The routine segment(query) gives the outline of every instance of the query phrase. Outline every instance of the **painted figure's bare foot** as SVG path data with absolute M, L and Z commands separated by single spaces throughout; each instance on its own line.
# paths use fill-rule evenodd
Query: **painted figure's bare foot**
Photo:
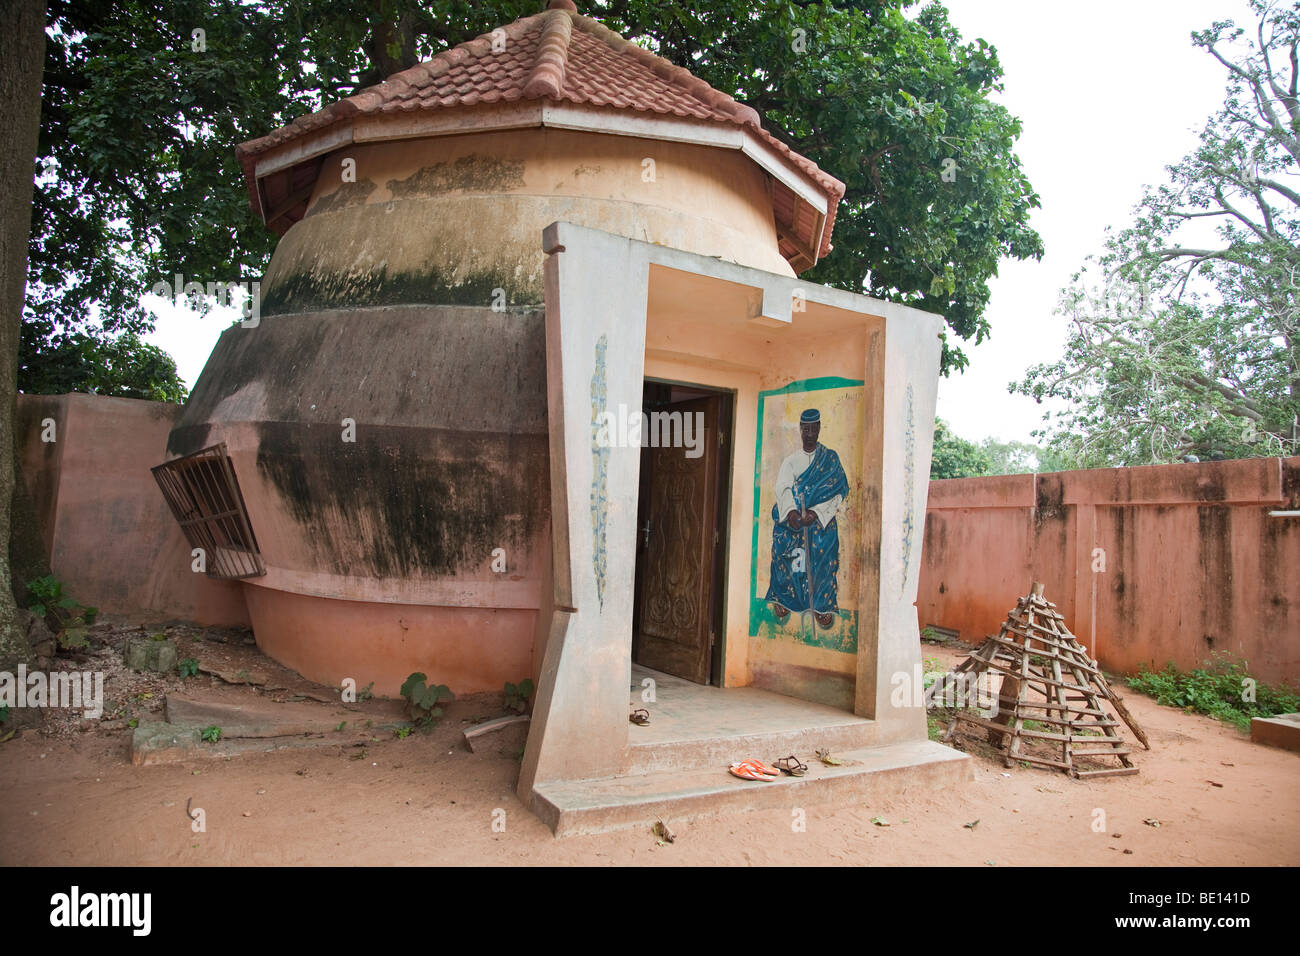
M 835 615 L 830 612 L 823 613 L 815 612 L 815 617 L 818 625 L 823 629 L 830 629 L 833 624 Z
M 772 611 L 778 622 L 783 623 L 789 616 L 791 612 L 781 604 L 773 601 L 772 606 Z

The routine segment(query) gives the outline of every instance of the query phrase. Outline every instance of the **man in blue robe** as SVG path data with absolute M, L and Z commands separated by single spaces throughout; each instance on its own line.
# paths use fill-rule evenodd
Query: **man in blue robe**
M 773 527 L 770 584 L 766 597 L 779 624 L 791 614 L 812 610 L 819 627 L 829 630 L 837 614 L 837 576 L 839 565 L 839 542 L 836 515 L 850 488 L 837 454 L 819 443 L 820 417 L 818 409 L 805 409 L 800 416 L 801 449 L 786 457 L 779 469 L 776 484 L 776 501 L 771 512 Z

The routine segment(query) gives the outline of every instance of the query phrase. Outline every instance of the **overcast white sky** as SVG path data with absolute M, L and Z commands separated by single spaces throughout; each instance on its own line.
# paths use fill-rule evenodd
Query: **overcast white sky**
M 1007 382 L 1020 379 L 1028 366 L 1062 355 L 1065 323 L 1053 314 L 1059 291 L 1089 255 L 1102 251 L 1105 228 L 1126 226 L 1146 184 L 1164 181 L 1164 166 L 1175 163 L 1194 146 L 1200 129 L 1222 103 L 1227 74 L 1209 55 L 1191 45 L 1190 33 L 1229 18 L 1244 26 L 1255 22 L 1244 0 L 1094 0 L 1084 3 L 1020 0 L 946 0 L 952 21 L 965 38 L 982 37 L 997 48 L 1004 71 L 1004 93 L 998 98 L 1024 125 L 1016 152 L 1043 205 L 1031 218 L 1047 250 L 1040 262 L 1004 262 L 992 283 L 988 316 L 993 336 L 978 347 L 965 346 L 971 363 L 965 373 L 940 380 L 937 414 L 967 439 L 1031 440 L 1029 432 L 1040 425 L 1042 409 L 1030 398 L 1007 394 Z
M 1225 81 L 1223 68 L 1190 44 L 1190 32 L 1230 17 L 1242 25 L 1254 22 L 1245 0 L 1097 0 L 1086 3 L 1034 0 L 946 0 L 952 21 L 966 38 L 982 37 L 997 48 L 1005 73 L 1002 103 L 1024 123 L 1017 153 L 1043 204 L 1031 220 L 1044 239 L 1046 254 L 1040 262 L 1004 262 L 992 284 L 988 314 L 993 336 L 981 346 L 965 345 L 971 363 L 966 372 L 940 381 L 938 413 L 961 437 L 1028 440 L 1043 411 L 1029 398 L 1007 394 L 1007 382 L 1020 379 L 1029 365 L 1061 355 L 1064 325 L 1054 314 L 1058 292 L 1089 255 L 1101 251 L 1106 226 L 1125 226 L 1145 184 L 1163 181 L 1163 166 L 1178 161 L 1194 144 L 1197 131 L 1221 103 Z M 232 310 L 197 319 L 193 313 L 161 303 L 156 330 L 147 339 L 174 355 L 182 378 L 192 387 L 220 333 L 236 317 Z

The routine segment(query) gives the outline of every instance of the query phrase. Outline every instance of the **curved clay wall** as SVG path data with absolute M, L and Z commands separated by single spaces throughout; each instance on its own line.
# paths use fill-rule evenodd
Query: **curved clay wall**
M 787 275 L 794 274 L 778 250 L 768 176 L 739 150 L 541 128 L 350 146 L 326 157 L 307 216 L 288 231 L 278 246 L 262 287 L 263 315 L 365 304 L 452 303 L 481 305 L 492 303 L 494 289 L 503 289 L 510 305 L 542 303 L 542 230 L 553 221 L 566 221 Z M 342 182 L 343 159 L 355 159 L 356 182 Z
M 391 696 L 416 669 L 462 693 L 498 689 L 529 674 L 549 546 L 549 485 L 544 331 L 541 232 L 560 219 L 791 275 L 778 252 L 767 175 L 738 151 L 586 133 L 534 129 L 379 143 L 349 148 L 326 158 L 308 214 L 282 238 L 262 284 L 261 322 L 222 334 L 169 441 L 169 454 L 184 455 L 222 440 L 227 444 L 268 574 L 244 583 L 250 617 L 262 650 L 314 679 L 335 685 L 347 676 Z M 341 182 L 342 158 L 356 160 L 356 182 Z M 505 289 L 505 311 L 493 310 L 494 289 Z
M 419 669 L 459 691 L 494 690 L 528 675 L 548 527 L 549 494 L 542 314 L 536 311 L 494 312 L 487 308 L 421 306 L 367 308 L 267 317 L 255 328 L 233 327 L 222 335 L 169 441 L 169 453 L 180 456 L 223 440 L 227 445 L 268 574 L 246 581 L 249 611 L 259 643 L 266 652 L 315 680 L 336 684 L 344 677 L 375 683 L 375 692 L 394 694 L 407 674 Z M 501 549 L 505 571 L 493 570 L 495 550 Z

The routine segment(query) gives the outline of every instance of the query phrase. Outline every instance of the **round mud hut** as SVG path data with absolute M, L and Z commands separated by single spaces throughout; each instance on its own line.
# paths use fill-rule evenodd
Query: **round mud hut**
M 239 147 L 251 205 L 280 238 L 249 319 L 222 334 L 168 442 L 168 469 L 199 499 L 211 574 L 240 578 L 257 642 L 263 652 L 317 681 L 337 685 L 347 677 L 391 696 L 414 670 L 461 693 L 493 690 L 537 672 L 550 590 L 551 538 L 543 229 L 561 221 L 792 277 L 826 254 L 842 185 L 765 131 L 754 110 L 577 12 L 570 0 L 552 0 L 544 12 L 515 21 Z M 618 275 L 590 275 L 592 287 L 619 283 Z

